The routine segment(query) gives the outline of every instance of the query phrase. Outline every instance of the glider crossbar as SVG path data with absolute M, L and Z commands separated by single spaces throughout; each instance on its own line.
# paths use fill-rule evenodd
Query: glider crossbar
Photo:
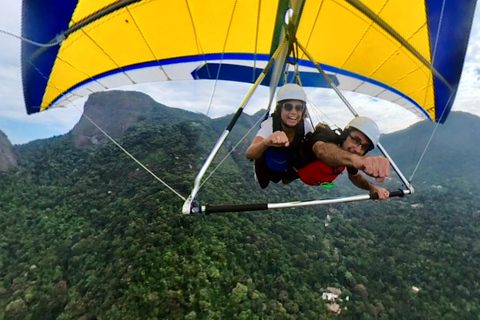
M 319 63 L 317 63 L 314 59 L 304 47 L 296 40 L 296 44 L 315 66 L 319 72 L 323 75 L 326 80 L 330 85 L 356 118 L 359 115 L 354 108 L 349 102 L 338 88 L 334 82 L 330 79 L 321 67 Z M 412 194 L 414 191 L 413 186 L 410 184 L 401 171 L 387 152 L 379 142 L 377 146 L 381 153 L 389 160 L 392 167 L 400 179 Z
M 235 212 L 256 211 L 261 211 L 275 209 L 293 208 L 311 206 L 342 203 L 349 202 L 354 202 L 368 200 L 375 200 L 379 196 L 370 194 L 365 195 L 361 195 L 321 200 L 304 201 L 280 203 L 264 203 L 250 204 L 234 205 L 236 204 L 228 205 L 208 205 L 199 207 L 198 214 L 203 214 L 207 215 L 215 213 Z M 395 197 L 402 197 L 406 194 L 411 194 L 412 190 L 403 190 L 401 189 L 390 192 L 390 198 Z
M 201 181 L 208 168 L 224 143 L 238 119 L 241 115 L 246 105 L 257 88 L 270 70 L 273 64 L 287 43 L 287 39 L 284 40 L 275 52 L 261 74 L 260 74 L 250 90 L 247 94 L 231 121 L 219 138 L 201 168 L 194 181 L 194 186 L 190 195 L 183 205 L 182 212 L 184 214 L 190 214 L 197 213 L 198 207 L 194 205 L 196 197 L 200 188 Z

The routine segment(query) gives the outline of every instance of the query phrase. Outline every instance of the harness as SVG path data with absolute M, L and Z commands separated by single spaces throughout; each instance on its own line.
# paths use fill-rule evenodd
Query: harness
M 297 172 L 299 177 L 306 185 L 317 186 L 325 182 L 333 182 L 339 175 L 343 173 L 346 167 L 332 167 L 317 159 L 312 150 L 313 144 L 318 141 L 324 141 L 319 139 L 314 139 L 314 134 L 309 133 L 305 138 L 301 147 L 298 152 L 298 157 L 295 165 L 295 169 Z M 340 131 L 340 135 L 328 127 L 324 127 L 324 130 L 329 130 L 322 133 L 329 138 L 325 140 L 333 140 L 325 142 L 337 142 L 343 138 Z
M 308 164 L 304 167 L 297 170 L 299 177 L 304 183 L 308 185 L 315 186 L 319 185 L 325 182 L 331 182 L 335 180 L 345 169 L 345 167 L 332 167 L 326 164 L 319 160 L 317 160 Z
M 301 123 L 296 126 L 294 139 L 290 143 L 288 147 L 271 147 L 267 148 L 262 156 L 265 158 L 265 161 L 268 168 L 274 171 L 286 171 L 291 165 L 291 160 L 297 149 L 301 146 L 305 134 L 304 121 L 302 118 Z M 280 131 L 282 130 L 282 124 L 281 117 L 276 113 L 272 113 L 272 126 L 273 132 Z

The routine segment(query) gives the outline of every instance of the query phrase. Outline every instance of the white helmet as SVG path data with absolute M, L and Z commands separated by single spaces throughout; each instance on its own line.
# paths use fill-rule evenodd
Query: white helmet
M 358 116 L 351 120 L 344 129 L 347 129 L 351 127 L 356 129 L 360 131 L 368 137 L 372 143 L 374 148 L 377 146 L 380 136 L 380 132 L 378 127 L 376 123 L 371 119 L 367 117 L 362 116 Z
M 301 86 L 300 86 L 296 84 L 290 83 L 284 85 L 278 90 L 277 95 L 277 100 L 276 98 L 277 103 L 284 100 L 298 100 L 302 101 L 306 103 L 307 99 L 306 100 L 306 95 L 304 91 Z

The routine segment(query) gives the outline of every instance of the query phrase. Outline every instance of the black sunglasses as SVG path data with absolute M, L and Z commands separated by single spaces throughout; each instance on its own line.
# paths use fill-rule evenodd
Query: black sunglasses
M 369 151 L 371 148 L 371 144 L 369 143 L 362 143 L 362 140 L 358 137 L 352 136 L 350 133 L 349 136 L 354 143 L 355 144 L 358 146 L 362 146 L 360 147 L 365 151 Z
M 289 112 L 293 110 L 294 107 L 296 111 L 299 112 L 299 113 L 304 111 L 305 109 L 305 105 L 303 104 L 293 106 L 291 103 L 285 103 L 284 105 L 283 103 L 283 108 L 287 111 Z

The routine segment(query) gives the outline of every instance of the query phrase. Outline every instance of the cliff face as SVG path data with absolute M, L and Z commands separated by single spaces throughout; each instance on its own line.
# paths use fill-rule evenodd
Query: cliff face
M 16 167 L 17 167 L 17 160 L 15 155 L 13 151 L 13 148 L 11 143 L 5 134 L 1 131 L 0 132 L 0 172 L 6 172 Z
M 97 93 L 91 95 L 84 106 L 84 113 L 79 122 L 72 131 L 74 142 L 77 147 L 83 147 L 97 144 L 105 142 L 108 138 L 87 118 L 87 116 L 108 134 L 115 138 L 120 136 L 143 116 L 150 113 L 157 103 L 147 95 L 137 92 L 113 91 Z

